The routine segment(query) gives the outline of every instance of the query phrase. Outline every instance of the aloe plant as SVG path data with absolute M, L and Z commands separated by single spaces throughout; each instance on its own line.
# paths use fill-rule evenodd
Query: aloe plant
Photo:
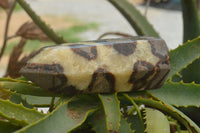
M 199 127 L 200 123 L 192 121 L 189 117 L 179 110 L 180 109 L 192 113 L 191 107 L 199 111 L 200 103 L 200 85 L 194 82 L 189 83 L 184 80 L 189 77 L 185 74 L 186 69 L 194 68 L 189 66 L 191 63 L 194 67 L 199 63 L 195 61 L 200 57 L 200 38 L 198 37 L 199 33 L 199 22 L 197 14 L 197 10 L 188 10 L 192 7 L 196 7 L 196 3 L 194 1 L 182 0 L 184 21 L 184 44 L 175 49 L 170 51 L 171 71 L 164 85 L 160 88 L 156 90 L 125 93 L 101 94 L 64 96 L 48 92 L 23 78 L 14 79 L 10 78 L 0 78 L 0 132 L 14 132 L 19 133 L 28 132 L 41 132 L 45 133 L 56 132 L 70 132 L 74 133 L 87 132 L 91 132 L 104 133 L 109 132 L 130 133 L 134 132 L 139 133 L 145 132 L 152 133 L 160 133 L 179 132 L 200 133 L 200 128 Z M 125 17 L 139 35 L 159 36 L 147 20 L 133 6 L 124 0 L 109 0 Z M 42 20 L 31 9 L 24 0 L 17 0 L 21 6 L 31 17 L 36 24 L 53 40 L 58 43 L 64 41 L 51 30 L 48 30 L 48 26 L 42 23 Z M 36 109 L 38 107 L 50 107 L 51 110 L 46 114 L 38 112 Z M 192 15 L 195 19 L 188 24 L 188 14 Z M 192 36 L 188 36 L 195 31 L 198 31 Z M 198 79 L 200 79 L 200 75 L 196 75 Z M 53 34 L 55 38 L 51 38 Z M 50 97 L 54 97 L 52 101 Z M 181 127 L 185 125 L 185 129 Z M 189 114 L 192 115 L 195 117 L 195 114 Z M 189 41 L 185 40 L 192 39 Z

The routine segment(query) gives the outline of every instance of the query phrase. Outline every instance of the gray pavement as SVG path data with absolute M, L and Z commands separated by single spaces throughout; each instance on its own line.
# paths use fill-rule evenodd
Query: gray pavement
M 39 14 L 60 15 L 72 16 L 84 22 L 92 22 L 99 23 L 100 27 L 96 30 L 91 30 L 82 34 L 81 37 L 85 40 L 91 39 L 93 40 L 98 38 L 102 34 L 109 31 L 118 31 L 131 34 L 136 35 L 135 31 L 131 27 L 129 24 L 117 10 L 106 0 L 27 0 L 30 4 L 33 9 Z M 167 42 L 169 48 L 172 49 L 178 46 L 182 41 L 182 30 L 183 32 L 182 23 L 182 16 L 180 11 L 164 10 L 150 7 L 148 11 L 147 18 L 152 24 L 159 33 L 162 38 Z M 145 7 L 136 5 L 136 7 L 144 14 Z

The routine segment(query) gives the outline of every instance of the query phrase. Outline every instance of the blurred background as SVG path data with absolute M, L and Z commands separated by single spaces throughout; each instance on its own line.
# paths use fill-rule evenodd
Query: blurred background
M 57 32 L 64 37 L 66 41 L 73 42 L 89 40 L 95 40 L 101 35 L 107 32 L 119 32 L 129 34 L 133 36 L 137 34 L 135 32 L 127 21 L 107 0 L 26 0 L 30 5 L 35 12 L 40 15 L 43 20 L 48 24 Z M 180 44 L 182 43 L 182 32 L 183 34 L 182 17 L 180 4 L 180 0 L 151 0 L 150 6 L 148 8 L 146 15 L 147 18 L 154 27 L 165 41 L 170 49 L 176 48 Z M 24 10 L 17 4 L 12 15 L 9 29 L 8 36 L 13 36 L 18 30 L 20 26 L 27 22 L 31 22 L 31 20 Z M 0 75 L 3 76 L 5 72 L 8 62 L 10 52 L 11 53 L 14 46 L 17 45 L 20 39 L 19 37 L 15 37 L 15 38 L 8 40 L 4 55 L 0 63 Z M 28 40 L 24 48 L 25 54 L 30 52 L 30 51 L 39 49 L 40 47 L 53 44 L 53 42 L 43 42 L 35 40 Z M 2 45 L 5 26 L 6 20 L 6 13 L 0 8 L 0 46 Z M 147 0 L 127 0 L 132 4 L 143 14 L 145 14 Z

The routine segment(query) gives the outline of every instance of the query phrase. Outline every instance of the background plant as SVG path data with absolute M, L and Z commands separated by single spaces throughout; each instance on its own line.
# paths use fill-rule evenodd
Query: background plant
M 97 132 L 101 133 L 110 132 L 124 132 L 128 133 L 134 132 L 138 133 L 145 132 L 151 133 L 162 132 L 187 132 L 196 133 L 200 132 L 200 123 L 198 114 L 200 105 L 199 65 L 200 49 L 200 40 L 199 36 L 200 30 L 198 14 L 196 8 L 196 2 L 193 0 L 181 0 L 183 16 L 184 28 L 184 35 L 183 39 L 185 43 L 177 48 L 170 51 L 171 69 L 166 82 L 160 89 L 149 91 L 145 91 L 126 93 L 102 94 L 67 96 L 57 95 L 45 91 L 22 77 L 16 79 L 8 78 L 0 78 L 0 132 L 12 132 L 14 131 L 19 133 L 24 132 Z M 21 36 L 21 40 L 17 46 L 13 49 L 10 60 L 10 68 L 14 62 L 11 60 L 18 57 L 15 55 L 20 55 L 27 39 L 38 39 L 42 36 L 42 40 L 50 40 L 59 45 L 59 44 L 67 41 L 59 36 L 43 22 L 40 18 L 29 6 L 24 0 L 16 0 L 20 5 L 30 16 L 34 23 L 25 23 L 18 31 L 15 35 Z M 135 7 L 124 0 L 107 0 L 113 5 L 124 15 L 127 20 L 139 35 L 145 35 L 159 37 L 159 35 L 143 15 L 138 12 Z M 37 107 L 49 107 L 49 112 L 46 114 L 41 113 L 36 110 Z M 12 12 L 16 2 L 8 4 L 13 6 L 6 6 L 6 12 Z M 15 60 L 14 64 L 25 62 L 31 55 L 31 54 L 23 60 L 17 61 Z M 129 36 L 121 33 L 113 33 L 115 34 Z M 13 75 L 12 71 L 6 75 Z M 9 38 L 6 36 L 5 41 Z

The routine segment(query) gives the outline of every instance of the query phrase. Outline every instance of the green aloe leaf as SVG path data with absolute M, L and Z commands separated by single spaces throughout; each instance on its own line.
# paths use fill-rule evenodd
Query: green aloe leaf
M 27 99 L 22 98 L 20 94 L 13 92 L 10 91 L 2 88 L 0 88 L 0 99 L 7 100 L 9 100 L 14 103 L 18 104 L 22 103 L 23 105 L 24 106 L 28 108 L 32 108 L 34 107 L 25 100 Z
M 105 133 L 107 132 L 106 123 L 106 119 L 104 111 L 102 109 L 97 111 L 89 118 L 88 123 L 90 123 L 91 124 L 93 128 L 96 133 Z M 129 124 L 126 120 L 126 119 L 121 116 L 120 126 L 119 129 L 118 133 L 133 133 L 133 132 L 130 126 L 132 124 Z
M 6 100 L 11 98 L 12 94 L 13 93 L 8 90 L 6 90 L 0 87 L 0 99 L 2 99 Z
M 184 68 L 188 66 L 188 64 L 190 64 L 196 59 L 200 57 L 200 37 L 199 37 L 195 39 L 187 42 L 185 44 L 181 45 L 177 48 L 173 50 L 170 51 L 171 70 L 168 76 L 168 79 L 173 76 L 177 73 L 181 71 Z
M 200 116 L 200 108 L 198 107 L 178 107 L 178 109 L 189 117 L 191 118 L 189 119 L 192 119 L 199 127 L 200 125 L 200 118 L 199 120 Z
M 97 133 L 92 129 L 91 125 L 90 125 L 85 122 L 86 123 L 84 123 L 79 127 L 69 132 L 72 133 Z
M 12 97 L 11 95 L 10 101 L 16 104 L 22 104 L 24 107 L 32 109 L 35 107 L 33 105 L 27 102 L 26 98 L 24 98 L 21 96 L 22 95 L 14 92 L 12 92 Z
M 134 98 L 133 96 L 134 101 L 138 104 L 143 104 L 147 107 L 149 107 L 157 109 L 166 114 L 172 117 L 177 120 L 185 126 L 189 132 L 194 133 L 198 133 L 200 132 L 200 128 L 188 117 L 180 111 L 174 107 L 164 103 L 160 101 L 156 101 L 151 99 L 138 98 Z
M 131 128 L 130 126 L 132 125 L 130 124 L 126 121 L 126 119 L 121 116 L 121 120 L 119 129 L 118 133 L 133 133 L 134 132 Z
M 19 126 L 24 126 L 28 124 L 32 123 L 44 117 L 46 115 L 44 114 L 43 114 L 33 109 L 29 109 L 24 107 L 24 106 L 17 104 L 15 104 L 11 102 L 6 100 L 1 100 L 0 98 L 0 115 L 3 119 L 4 118 L 8 120 L 12 123 Z
M 142 129 L 142 132 L 144 132 L 145 128 L 144 123 L 143 125 L 144 121 L 143 123 L 143 118 L 140 110 L 138 106 L 134 101 L 129 95 L 124 93 L 125 94 L 123 94 L 125 98 L 131 102 L 136 111 L 141 123 L 142 127 L 141 131 Z M 132 113 L 133 115 L 133 112 Z
M 39 107 L 46 107 L 50 106 L 51 101 L 52 97 L 43 97 L 39 96 L 25 95 L 21 94 L 21 96 L 24 100 L 25 98 L 27 102 L 34 106 Z M 55 104 L 59 98 L 60 97 L 56 97 L 55 100 Z
M 145 108 L 144 111 L 145 117 L 143 118 L 147 121 L 145 122 L 146 124 L 146 130 L 144 130 L 148 133 L 170 133 L 170 127 L 169 122 L 166 116 L 161 112 L 157 110 L 149 108 Z
M 3 97 L 1 98 L 9 97 L 6 99 L 10 99 L 13 102 L 19 104 L 17 103 L 22 103 L 25 107 L 32 108 L 34 107 L 32 105 L 41 107 L 45 107 L 50 105 L 52 96 L 56 95 L 44 90 L 32 83 L 25 80 L 18 79 L 4 78 L 0 78 L 0 84 L 2 88 L 0 88 L 0 98 Z M 57 98 L 54 100 L 56 101 L 59 99 Z M 40 97 L 41 95 L 46 97 Z M 35 96 L 30 96 L 33 95 Z M 13 92 L 10 92 L 11 91 Z M 19 94 L 20 93 L 22 94 Z M 37 96 L 38 95 L 40 96 Z
M 21 128 L 20 126 L 13 125 L 9 122 L 8 121 L 4 121 L 0 120 L 0 132 L 3 133 L 12 133 L 17 130 Z
M 200 85 L 192 83 L 185 83 L 181 82 L 177 83 L 173 82 L 169 81 L 171 82 L 166 82 L 160 89 L 152 90 L 148 91 L 163 101 L 169 104 L 176 106 L 193 106 L 200 107 Z
M 143 124 L 141 122 L 139 117 L 137 116 L 139 115 L 134 115 L 132 114 L 125 117 L 125 118 L 130 125 L 131 129 L 135 132 L 133 133 L 140 133 L 144 132 L 143 128 Z
M 103 109 L 96 111 L 90 118 L 89 116 L 88 123 L 92 125 L 93 130 L 97 133 L 105 133 L 107 132 L 106 117 Z
M 27 132 L 25 133 L 34 132 L 45 132 L 43 133 L 57 132 L 62 133 L 69 132 L 83 124 L 89 115 L 94 112 L 99 108 L 100 104 L 98 98 L 94 96 L 84 95 L 79 95 L 81 96 L 77 96 L 70 100 L 69 100 L 63 104 L 61 104 L 52 112 L 48 114 L 42 119 L 38 121 L 23 128 L 16 132 L 18 133 Z
M 28 83 L 24 82 L 20 82 L 14 81 L 15 82 L 9 81 L 2 81 L 1 83 L 0 81 L 0 85 L 5 89 L 6 89 L 19 93 L 27 95 L 42 96 L 57 96 L 57 95 L 50 92 L 46 91 L 43 89 L 35 85 Z
M 106 118 L 107 131 L 110 132 L 118 132 L 120 124 L 120 119 L 121 115 L 120 110 L 120 102 L 119 102 L 117 97 L 117 93 L 113 93 L 115 94 L 98 94 L 99 97 L 101 101 L 105 112 Z
M 183 17 L 184 33 L 183 42 L 187 42 L 185 41 L 193 39 L 199 36 L 200 34 L 200 26 L 198 12 L 197 7 L 196 0 L 181 0 L 182 10 Z
M 191 63 L 193 64 L 188 65 L 187 68 L 183 69 L 180 73 L 181 73 L 181 78 L 185 83 L 189 83 L 194 82 L 198 84 L 200 84 L 200 68 L 199 70 L 200 66 L 200 58 L 199 58 L 193 62 Z M 174 77 L 173 80 L 174 82 Z
M 200 35 L 200 27 L 199 16 L 197 8 L 196 0 L 181 0 L 182 8 L 183 17 L 184 31 L 184 35 L 183 40 L 185 43 L 188 39 L 189 40 L 193 39 Z M 200 64 L 200 59 L 197 59 L 188 66 L 183 70 L 181 71 L 182 79 L 185 82 L 189 83 L 193 81 L 200 84 L 200 68 L 199 70 Z
M 159 35 L 152 26 L 142 14 L 141 16 L 141 13 L 132 5 L 125 0 L 107 0 L 111 3 L 118 9 L 127 20 L 133 28 L 134 28 L 138 35 L 145 35 L 150 36 L 159 37 Z
M 72 99 L 74 97 L 72 96 L 62 96 L 55 102 L 54 107 L 55 108 L 57 108 L 59 105 L 63 104 L 68 101 Z

